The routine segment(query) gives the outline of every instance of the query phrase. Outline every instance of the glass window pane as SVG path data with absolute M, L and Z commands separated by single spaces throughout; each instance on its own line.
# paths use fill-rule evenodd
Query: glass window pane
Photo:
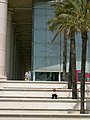
M 46 56 L 46 48 L 45 44 L 35 44 L 34 47 L 34 56 Z
M 60 59 L 57 57 L 50 57 L 46 59 L 46 71 L 53 72 L 51 71 L 55 72 L 59 72 L 60 68 Z
M 45 69 L 46 63 L 45 59 L 34 59 L 34 70 L 36 71 L 40 71 L 38 72 L 44 71 L 45 73 Z
M 44 28 L 45 30 L 46 26 L 46 16 L 42 17 L 44 16 L 41 17 L 41 16 L 36 17 L 38 16 L 34 17 L 34 29 L 40 28 Z
M 47 38 L 46 37 L 46 31 L 41 30 L 43 31 L 39 30 L 36 30 L 38 31 L 34 31 L 34 42 L 37 43 L 45 43 Z

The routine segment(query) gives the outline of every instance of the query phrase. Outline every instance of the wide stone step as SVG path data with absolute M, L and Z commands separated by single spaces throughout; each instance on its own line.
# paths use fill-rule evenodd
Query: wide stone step
M 45 89 L 31 89 L 33 90 L 29 89 L 13 89 L 15 88 L 9 89 L 10 88 L 6 89 L 0 89 L 0 96 L 3 97 L 1 96 L 6 97 L 4 96 L 13 97 L 43 97 L 41 98 L 47 97 L 51 98 L 52 94 L 52 88 L 51 90 Z M 73 90 L 67 90 L 69 89 L 65 90 L 57 90 L 58 97 L 71 97 L 72 96 L 72 92 L 71 91 Z
M 8 114 L 12 113 L 10 114 L 15 113 L 21 113 L 19 114 L 28 113 L 42 113 L 40 114 L 45 113 L 52 114 L 50 113 L 54 114 L 58 114 L 56 113 L 61 114 L 77 114 L 75 113 L 79 114 L 80 112 L 80 110 L 78 109 L 75 110 L 71 109 L 7 109 L 3 108 L 5 109 L 0 109 L 0 113 L 4 114 L 5 113 L 10 113 Z M 88 110 L 88 112 L 89 112 L 89 111 Z
M 43 81 L 34 81 L 36 82 L 32 81 L 11 81 L 7 80 L 9 81 L 0 81 L 0 88 L 7 87 L 22 87 L 26 88 L 24 87 L 29 88 L 53 88 L 51 89 L 56 88 L 67 88 L 67 82 L 53 82 L 49 81 L 51 82 L 47 81 L 49 82 Z
M 18 113 L 11 113 L 13 114 L 7 113 L 0 113 L 0 120 L 69 120 L 67 119 L 72 120 L 90 120 L 90 115 L 86 114 L 80 114 L 82 115 L 78 114 L 65 114 L 63 115 L 62 113 L 62 115 L 58 113 L 56 114 L 57 113 L 52 114 L 51 112 L 51 114 L 47 113 L 41 113 L 43 114 L 39 113 L 22 113 L 24 114 L 20 113 L 22 114 Z
M 58 82 L 57 80 L 57 82 L 47 81 L 18 81 L 14 80 L 16 81 L 12 80 L 7 80 L 9 81 L 0 81 L 0 88 L 7 87 L 16 87 L 21 88 L 19 87 L 29 88 L 33 88 L 31 89 L 36 88 L 43 88 L 41 89 L 46 88 L 54 89 L 53 88 L 59 89 L 57 88 L 61 89 L 60 88 L 66 89 L 64 88 L 68 88 L 68 86 L 67 82 L 63 81 Z M 89 90 L 90 90 L 90 82 L 86 82 L 85 85 L 86 87 L 85 88 Z M 80 90 L 80 82 L 79 83 L 78 81 L 77 86 Z
M 36 108 L 41 109 L 61 109 L 59 108 L 66 109 L 80 109 L 80 100 L 76 99 L 67 99 L 63 100 L 59 99 L 61 100 L 57 99 L 28 99 L 24 98 L 26 99 L 22 98 L 24 99 L 21 98 L 17 99 L 19 98 L 14 99 L 16 98 L 0 98 L 0 109 L 6 108 L 6 109 L 10 108 L 9 109 L 13 108 L 14 109 L 38 109 Z
M 71 99 L 72 94 L 72 90 L 71 89 L 67 89 L 68 87 L 68 86 L 67 82 L 41 82 L 23 81 L 0 81 L 0 120 L 69 120 L 67 119 L 74 120 L 89 120 L 90 118 L 90 114 L 89 116 L 90 110 L 90 88 L 90 82 L 86 83 L 85 100 L 85 110 L 87 114 L 88 115 L 82 114 L 80 116 L 80 84 L 78 81 L 78 91 L 77 89 L 78 95 L 78 99 Z M 58 99 L 51 99 L 52 91 L 53 87 L 57 89 Z
M 77 112 L 77 114 L 80 109 L 80 99 L 41 99 L 37 98 L 39 99 L 34 98 L 36 99 L 28 98 L 0 98 L 0 110 L 14 109 L 17 110 L 15 109 L 20 110 L 30 110 L 28 109 L 36 110 L 38 113 L 38 110 L 42 110 L 40 111 L 44 110 L 46 111 L 51 110 L 53 113 L 54 109 L 55 111 L 59 111 L 61 115 L 62 114 L 67 114 L 65 113 L 69 114 L 72 113 L 72 114 Z M 87 114 L 90 110 L 90 99 L 85 99 L 85 108 L 87 112 Z
M 1 89 L 3 87 L 16 87 L 21 88 L 19 87 L 29 88 L 33 88 L 31 89 L 36 88 L 43 88 L 41 89 L 46 88 L 53 88 L 51 89 L 56 88 L 58 88 L 56 89 L 61 88 L 65 88 L 63 89 L 68 88 L 68 82 L 66 81 L 59 81 L 61 82 L 57 81 L 59 82 L 45 81 L 0 81 L 0 85 Z M 85 83 L 86 87 L 88 87 L 90 90 L 90 82 L 87 82 Z M 77 88 L 80 88 L 80 82 L 77 82 Z
M 36 97 L 43 98 L 51 98 L 52 94 L 52 89 L 50 88 L 32 88 L 34 89 L 30 88 L 20 87 L 19 88 L 15 87 L 3 87 L 5 88 L 1 88 L 0 91 L 0 97 L 29 97 L 36 98 L 34 97 L 38 98 Z M 56 91 L 57 89 L 58 98 L 71 98 L 72 96 L 72 89 L 65 89 L 61 88 L 63 89 L 57 88 Z M 90 90 L 86 90 L 85 93 L 85 98 L 88 98 L 86 97 L 90 98 Z M 80 97 L 80 89 L 77 89 L 77 95 L 79 99 Z

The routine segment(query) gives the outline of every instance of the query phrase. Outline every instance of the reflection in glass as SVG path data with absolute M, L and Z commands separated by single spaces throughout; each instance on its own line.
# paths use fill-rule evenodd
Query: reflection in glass
M 33 48 L 32 61 L 32 71 L 34 74 L 33 78 L 35 78 L 35 80 L 48 81 L 60 81 L 61 78 L 62 80 L 63 66 L 63 34 L 62 34 L 56 38 L 56 39 L 52 44 L 51 42 L 55 34 L 48 30 L 48 26 L 47 21 L 52 18 L 53 18 L 54 14 L 54 10 L 52 6 L 51 8 L 50 2 L 46 2 L 46 0 L 42 2 L 42 1 L 35 0 L 35 3 L 33 7 L 33 43 L 32 50 Z M 82 44 L 81 35 L 80 33 L 76 33 L 76 37 L 75 35 L 76 41 L 76 66 L 77 70 L 80 70 L 81 68 L 81 54 Z M 88 33 L 89 38 L 88 40 L 87 55 L 86 72 L 90 73 L 90 69 L 89 65 L 90 61 L 90 53 L 89 55 L 90 47 L 90 33 Z M 67 49 L 67 81 L 68 79 L 68 73 L 69 65 L 70 47 L 70 42 L 68 39 L 67 44 L 68 44 Z

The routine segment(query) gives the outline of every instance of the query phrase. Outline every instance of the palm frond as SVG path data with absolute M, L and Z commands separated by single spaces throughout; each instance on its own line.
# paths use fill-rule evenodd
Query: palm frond
M 60 4 L 57 4 L 53 7 L 55 7 L 55 17 L 52 19 L 51 20 L 49 23 L 49 30 L 53 31 L 51 32 L 58 31 L 58 33 L 62 33 L 66 28 L 68 32 L 69 29 L 68 35 L 71 32 L 69 31 L 73 31 L 72 30 L 77 32 L 78 31 L 89 31 L 90 29 L 90 2 L 85 2 L 88 0 L 77 0 L 75 1 L 71 0 L 67 0 L 63 2 L 60 2 Z M 55 36 L 53 40 L 56 38 Z M 57 33 L 56 37 L 58 35 Z

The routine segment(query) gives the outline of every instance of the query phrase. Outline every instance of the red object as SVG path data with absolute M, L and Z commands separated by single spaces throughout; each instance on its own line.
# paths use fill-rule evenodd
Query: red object
M 88 74 L 85 74 L 85 78 L 90 78 L 90 73 L 86 73 Z
M 82 70 L 76 70 L 76 80 L 78 83 L 78 73 L 82 72 L 80 71 Z M 85 78 L 90 78 L 90 73 L 86 73 L 85 76 Z
M 82 72 L 80 71 L 82 70 L 76 70 L 76 80 L 78 83 L 78 73 Z

